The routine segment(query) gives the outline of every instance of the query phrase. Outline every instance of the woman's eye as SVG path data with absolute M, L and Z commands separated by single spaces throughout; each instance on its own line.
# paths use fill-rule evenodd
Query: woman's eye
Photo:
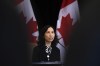
M 54 31 L 50 32 L 53 33 L 54 33 Z
M 49 31 L 46 33 L 51 33 Z
M 54 31 L 50 32 L 50 31 L 45 32 L 48 33 L 54 33 Z

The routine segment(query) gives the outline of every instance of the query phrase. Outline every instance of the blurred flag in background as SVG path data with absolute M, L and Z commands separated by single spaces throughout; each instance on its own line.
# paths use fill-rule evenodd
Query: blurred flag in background
M 28 40 L 30 44 L 32 44 L 34 46 L 38 45 L 37 44 L 37 40 L 39 32 L 38 34 L 38 26 L 35 16 L 34 12 L 32 8 L 32 6 L 30 0 L 15 0 L 15 4 L 17 4 L 15 6 L 18 11 L 19 15 L 20 15 L 21 19 L 25 20 L 27 28 L 28 38 L 30 40 Z
M 61 5 L 61 9 L 60 9 L 58 18 L 57 23 L 57 34 L 58 36 L 60 45 L 59 43 L 57 46 L 60 50 L 61 52 L 61 61 L 64 62 L 64 60 L 65 56 L 64 56 L 66 51 L 65 50 L 66 47 L 68 49 L 70 37 L 72 29 L 75 24 L 79 19 L 79 10 L 77 0 L 63 0 Z

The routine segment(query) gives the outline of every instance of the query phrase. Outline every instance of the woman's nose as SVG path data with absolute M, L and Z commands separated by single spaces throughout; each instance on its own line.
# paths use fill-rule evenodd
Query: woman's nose
M 53 33 L 48 34 L 51 36 L 53 36 Z
M 48 35 L 51 36 L 51 33 Z

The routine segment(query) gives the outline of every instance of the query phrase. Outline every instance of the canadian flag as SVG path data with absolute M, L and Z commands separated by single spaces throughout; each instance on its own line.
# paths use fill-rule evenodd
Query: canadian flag
M 65 57 L 65 55 L 64 57 L 66 50 L 65 52 L 65 48 L 67 48 L 69 44 L 70 37 L 72 29 L 76 22 L 78 21 L 79 17 L 79 12 L 77 0 L 63 0 L 62 3 L 58 18 L 57 23 L 57 35 L 59 39 L 59 42 L 60 44 L 57 44 L 57 46 L 60 50 L 61 54 L 60 53 L 61 57 L 61 61 L 63 62 Z M 63 45 L 60 45 L 61 43 Z
M 15 4 L 17 4 L 15 6 L 17 7 L 15 7 L 18 11 L 21 18 L 21 19 L 25 20 L 27 26 L 28 36 L 29 42 L 35 45 L 36 45 L 37 41 L 38 33 L 38 27 L 37 22 L 35 17 L 34 12 L 32 8 L 30 0 L 15 0 Z

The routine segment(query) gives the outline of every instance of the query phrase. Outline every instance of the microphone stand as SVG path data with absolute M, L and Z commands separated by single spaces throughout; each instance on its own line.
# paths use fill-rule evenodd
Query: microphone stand
M 65 49 L 67 48 L 58 41 L 59 44 Z M 59 41 L 62 37 L 58 39 Z

